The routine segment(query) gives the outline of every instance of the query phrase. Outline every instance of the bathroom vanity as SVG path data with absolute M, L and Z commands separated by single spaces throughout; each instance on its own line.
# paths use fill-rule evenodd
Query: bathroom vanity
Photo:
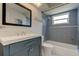
M 13 37 L 9 37 L 1 38 L 0 41 L 1 42 L 0 45 L 0 55 L 3 56 L 40 56 L 41 54 L 41 37 L 42 36 L 38 35 L 31 34 L 26 36 Z

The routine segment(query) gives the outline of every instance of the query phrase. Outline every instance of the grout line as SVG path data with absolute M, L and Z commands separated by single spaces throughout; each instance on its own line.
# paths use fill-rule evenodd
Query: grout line
M 77 25 L 73 26 L 61 26 L 49 27 L 52 28 L 60 28 L 71 27 L 79 27 L 79 26 L 75 26 Z

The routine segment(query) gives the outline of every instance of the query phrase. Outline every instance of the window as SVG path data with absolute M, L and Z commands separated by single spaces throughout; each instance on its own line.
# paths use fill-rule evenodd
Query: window
M 60 14 L 53 16 L 52 23 L 55 24 L 64 24 L 69 22 L 69 13 L 62 13 L 64 14 Z

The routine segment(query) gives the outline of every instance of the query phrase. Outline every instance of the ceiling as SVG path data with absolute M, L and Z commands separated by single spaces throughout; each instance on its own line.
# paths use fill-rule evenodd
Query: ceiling
M 53 9 L 62 5 L 67 4 L 68 3 L 40 3 L 41 5 L 39 7 L 34 3 L 31 4 L 33 5 L 39 9 L 41 11 L 47 11 L 51 9 Z

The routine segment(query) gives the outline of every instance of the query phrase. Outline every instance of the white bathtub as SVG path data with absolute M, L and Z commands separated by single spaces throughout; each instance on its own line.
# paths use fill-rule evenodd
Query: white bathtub
M 56 41 L 52 41 L 48 40 L 49 41 L 44 42 L 42 46 L 42 55 L 45 56 L 54 56 L 52 55 L 57 56 L 78 56 L 79 55 L 78 52 L 77 47 L 78 46 L 69 44 L 57 42 Z

